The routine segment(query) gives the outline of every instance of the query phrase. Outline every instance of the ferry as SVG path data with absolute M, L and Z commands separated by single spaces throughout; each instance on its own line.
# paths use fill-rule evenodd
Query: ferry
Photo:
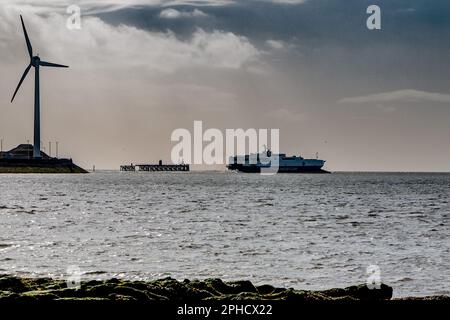
M 229 162 L 227 166 L 228 170 L 234 170 L 249 173 L 260 173 L 266 171 L 274 171 L 278 173 L 330 173 L 323 169 L 322 169 L 326 161 L 317 158 L 315 159 L 307 159 L 300 156 L 288 156 L 285 154 L 273 154 L 270 149 L 257 154 L 253 154 L 241 156 L 233 156 L 229 158 Z

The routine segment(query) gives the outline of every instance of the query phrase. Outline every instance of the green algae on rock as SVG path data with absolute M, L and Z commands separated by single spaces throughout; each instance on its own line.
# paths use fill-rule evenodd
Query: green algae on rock
M 243 281 L 225 282 L 220 279 L 190 280 L 179 281 L 169 278 L 150 281 L 132 281 L 120 279 L 110 279 L 101 281 L 93 280 L 81 283 L 79 289 L 67 288 L 66 281 L 47 278 L 27 278 L 8 275 L 0 275 L 0 301 L 82 301 L 135 301 L 139 302 L 152 301 L 188 301 L 192 302 L 209 301 L 222 301 L 226 300 L 241 301 L 263 300 L 270 301 L 326 301 L 389 300 L 392 296 L 392 288 L 383 284 L 380 289 L 370 290 L 364 285 L 350 287 L 342 289 L 333 289 L 322 291 L 308 291 L 280 288 L 276 288 L 269 285 L 254 286 L 250 281 Z
M 239 281 L 225 282 L 220 279 L 190 280 L 179 281 L 172 278 L 167 278 L 150 281 L 133 281 L 114 278 L 100 281 L 94 280 L 82 282 L 78 289 L 68 288 L 65 281 L 48 278 L 30 278 L 7 275 L 0 275 L 0 302 L 17 301 L 36 301 L 40 302 L 57 301 L 90 301 L 155 302 L 190 302 L 239 301 L 257 301 L 315 302 L 334 301 L 340 302 L 371 301 L 401 301 L 405 300 L 414 301 L 420 300 L 431 301 L 450 301 L 450 297 L 442 296 L 398 298 L 392 299 L 393 288 L 381 283 L 380 289 L 369 289 L 366 285 L 362 285 L 318 291 L 297 290 L 290 288 L 279 288 L 268 285 L 255 286 L 249 281 Z

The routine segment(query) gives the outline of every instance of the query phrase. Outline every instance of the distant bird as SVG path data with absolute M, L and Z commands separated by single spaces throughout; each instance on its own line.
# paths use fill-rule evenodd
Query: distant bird
M 35 89 L 34 112 L 34 139 L 33 154 L 33 158 L 41 158 L 40 149 L 40 98 L 39 75 L 39 70 L 40 66 L 47 67 L 53 67 L 68 68 L 68 66 L 48 62 L 40 60 L 39 56 L 33 56 L 32 46 L 31 45 L 25 26 L 22 16 L 20 15 L 22 25 L 27 47 L 30 58 L 30 63 L 25 70 L 13 95 L 11 102 L 12 103 L 21 85 L 29 71 L 32 65 L 35 69 Z

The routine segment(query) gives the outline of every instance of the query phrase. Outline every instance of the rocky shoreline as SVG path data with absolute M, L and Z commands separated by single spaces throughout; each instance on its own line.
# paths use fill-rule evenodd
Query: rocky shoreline
M 172 278 L 168 278 L 150 281 L 132 281 L 114 278 L 101 281 L 94 280 L 83 282 L 76 288 L 69 288 L 66 281 L 47 278 L 28 278 L 9 275 L 0 275 L 0 302 L 33 301 L 96 301 L 165 302 L 175 302 L 179 301 L 188 302 L 209 302 L 230 300 L 239 301 L 262 300 L 267 301 L 306 302 L 337 301 L 384 301 L 392 299 L 393 288 L 383 284 L 379 289 L 369 289 L 366 285 L 362 285 L 319 291 L 309 291 L 281 288 L 277 288 L 270 285 L 255 286 L 249 281 L 225 282 L 219 279 L 193 280 L 178 281 Z M 431 297 L 393 299 L 396 300 L 438 300 L 450 301 L 450 296 L 435 296 Z

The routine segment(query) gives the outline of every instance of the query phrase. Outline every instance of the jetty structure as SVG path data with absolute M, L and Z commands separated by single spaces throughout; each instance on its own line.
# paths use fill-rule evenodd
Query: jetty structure
M 34 134 L 33 145 L 23 144 L 9 151 L 0 153 L 0 173 L 87 173 L 87 171 L 74 164 L 71 159 L 66 159 L 52 158 L 41 151 L 40 124 L 40 67 L 45 67 L 68 68 L 68 66 L 49 62 L 41 60 L 38 55 L 33 56 L 33 49 L 22 17 L 20 14 L 21 23 L 30 60 L 29 64 L 26 68 L 15 90 L 10 103 L 12 103 L 18 91 L 32 66 L 35 72 L 34 103 Z
M 161 159 L 158 164 L 139 164 L 135 165 L 133 164 L 120 166 L 120 171 L 129 172 L 141 171 L 148 172 L 164 171 L 177 172 L 186 172 L 190 171 L 190 167 L 189 164 L 163 164 Z

